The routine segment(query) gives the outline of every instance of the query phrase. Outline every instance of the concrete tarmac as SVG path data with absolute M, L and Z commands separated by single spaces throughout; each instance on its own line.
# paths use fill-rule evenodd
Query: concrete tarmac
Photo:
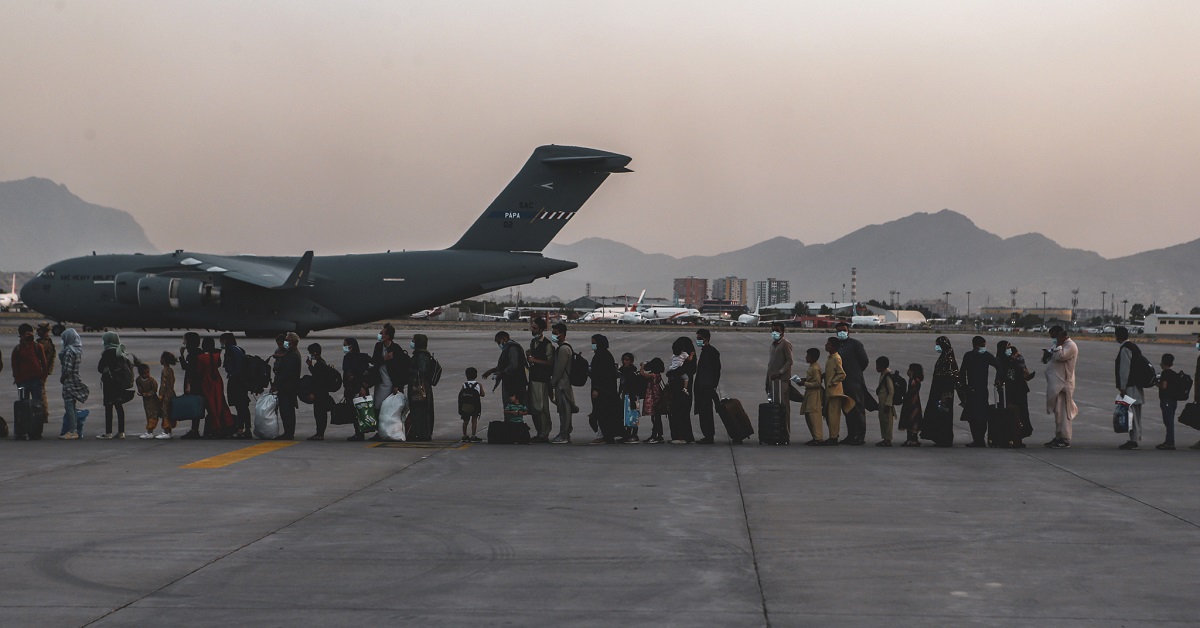
M 1118 451 L 1125 437 L 1111 431 L 1113 344 L 1082 340 L 1074 447 L 1050 451 L 1039 446 L 1053 435 L 1053 418 L 1045 414 L 1040 338 L 1015 339 L 1038 372 L 1030 399 L 1035 433 L 1028 450 L 966 449 L 966 424 L 957 422 L 955 449 L 727 445 L 718 421 L 718 445 L 583 445 L 591 436 L 585 417 L 576 416 L 575 445 L 461 446 L 454 398 L 466 365 L 486 370 L 498 356 L 490 332 L 432 332 L 430 346 L 446 370 L 437 398 L 436 446 L 385 447 L 345 441 L 349 426 L 331 426 L 325 442 L 302 442 L 217 468 L 180 468 L 192 462 L 257 445 L 257 441 L 139 441 L 144 416 L 139 402 L 127 405 L 127 440 L 100 441 L 98 335 L 85 334 L 84 375 L 93 392 L 84 440 L 57 441 L 62 403 L 55 376 L 49 390 L 52 419 L 41 442 L 0 442 L 0 583 L 0 626 L 420 625 L 889 626 L 1178 626 L 1200 624 L 1200 499 L 1195 488 L 1200 451 L 1187 450 L 1198 434 L 1178 426 L 1179 452 L 1155 451 L 1164 433 L 1154 393 L 1145 412 L 1143 450 Z M 724 357 L 723 392 L 742 399 L 752 416 L 762 396 L 768 334 L 715 332 L 713 341 Z M 914 361 L 933 367 L 933 334 L 858 334 L 872 358 L 887 354 L 900 369 Z M 668 354 L 671 340 L 686 330 L 608 332 L 615 354 L 630 350 L 641 360 Z M 154 363 L 162 350 L 178 350 L 179 337 L 130 332 L 123 337 L 130 351 Z M 1197 356 L 1191 346 L 1145 346 L 1151 361 L 1170 350 L 1189 373 Z M 302 342 L 318 341 L 340 363 L 338 333 L 321 333 Z M 824 335 L 792 334 L 798 359 L 806 347 L 823 345 Z M 311 410 L 300 409 L 298 438 L 312 434 Z M 793 408 L 793 442 L 807 440 L 798 408 Z M 267 355 L 270 341 L 242 341 L 250 353 Z M 498 399 L 488 397 L 484 422 L 499 416 Z M 576 326 L 572 344 L 586 347 L 586 327 Z M 13 389 L 0 390 L 0 408 L 11 408 Z M 878 440 L 878 422 L 868 417 L 868 442 Z M 961 356 L 969 337 L 952 336 Z

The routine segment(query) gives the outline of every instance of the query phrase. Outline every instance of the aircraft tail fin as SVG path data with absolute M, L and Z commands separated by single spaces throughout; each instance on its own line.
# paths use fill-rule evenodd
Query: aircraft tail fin
M 517 251 L 541 252 L 599 187 L 611 173 L 631 172 L 626 167 L 632 158 L 623 155 L 581 147 L 549 145 L 537 148 L 521 170 L 452 248 L 458 250 Z

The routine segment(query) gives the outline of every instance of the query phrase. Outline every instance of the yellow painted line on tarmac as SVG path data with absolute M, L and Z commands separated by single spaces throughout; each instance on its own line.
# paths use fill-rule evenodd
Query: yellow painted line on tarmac
M 294 445 L 299 443 L 296 441 L 272 441 L 254 445 L 194 462 L 180 467 L 182 469 L 212 469 L 221 468 L 261 455 Z

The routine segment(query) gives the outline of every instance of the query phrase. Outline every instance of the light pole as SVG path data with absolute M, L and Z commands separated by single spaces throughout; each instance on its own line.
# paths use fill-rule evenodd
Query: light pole
M 1046 314 L 1046 308 L 1047 310 L 1046 301 L 1047 293 L 1048 292 L 1044 291 L 1042 292 L 1043 298 L 1043 318 L 1045 318 Z
M 966 293 L 967 297 L 966 315 L 966 319 L 970 317 L 970 305 L 971 291 L 967 291 Z
M 948 298 L 950 293 L 948 290 L 943 293 L 944 297 L 944 303 L 945 307 L 944 311 L 945 313 L 945 317 L 949 318 L 949 313 L 950 311 Z
M 1102 318 L 1107 317 L 1106 300 L 1107 295 L 1107 291 L 1102 291 L 1102 305 L 1101 309 L 1102 313 Z
M 1122 322 L 1126 321 L 1127 315 L 1127 306 L 1128 300 L 1126 299 L 1122 299 L 1123 307 Z
M 835 304 L 835 292 L 831 292 L 831 306 L 830 304 L 831 310 Z

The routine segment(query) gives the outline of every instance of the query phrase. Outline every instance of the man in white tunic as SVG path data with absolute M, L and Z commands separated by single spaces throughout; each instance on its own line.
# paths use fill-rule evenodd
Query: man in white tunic
M 1078 354 L 1077 344 L 1072 341 L 1063 327 L 1055 325 L 1049 331 L 1049 336 L 1055 339 L 1055 348 L 1044 352 L 1043 362 L 1048 364 L 1046 371 L 1047 391 L 1046 395 L 1047 411 L 1055 416 L 1056 431 L 1054 439 L 1046 443 L 1045 447 L 1060 449 L 1069 448 L 1072 436 L 1072 422 L 1078 413 L 1078 408 L 1073 399 L 1075 384 L 1075 373 Z

